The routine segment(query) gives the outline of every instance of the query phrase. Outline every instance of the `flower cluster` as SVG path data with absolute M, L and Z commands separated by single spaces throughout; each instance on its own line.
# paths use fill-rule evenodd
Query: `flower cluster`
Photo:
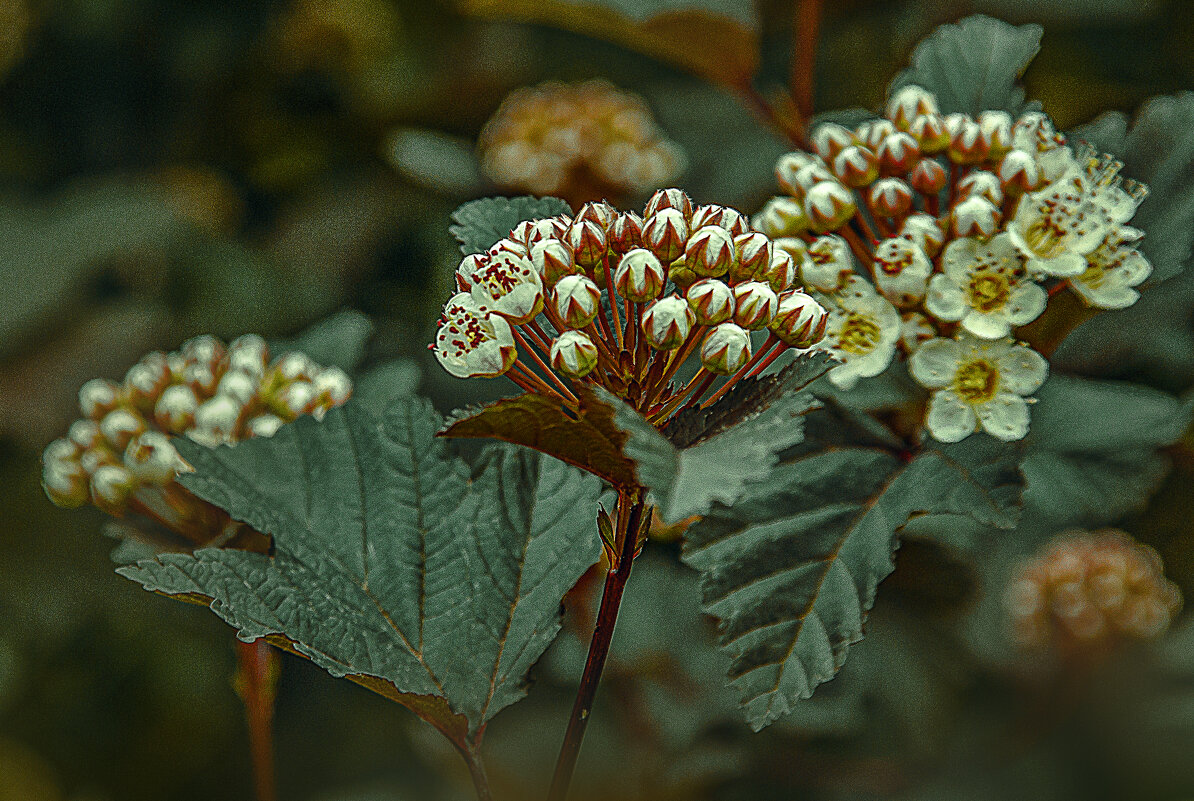
M 1084 647 L 1121 638 L 1152 639 L 1165 631 L 1182 605 L 1179 588 L 1164 577 L 1162 561 L 1155 550 L 1137 542 L 1118 530 L 1106 530 L 1098 532 L 1072 532 L 1061 536 L 1023 566 L 1007 590 L 1006 602 L 1017 638 L 1026 645 L 1039 646 L 1052 642 L 1065 648 Z
M 684 159 L 679 147 L 664 136 L 642 97 L 620 90 L 602 79 L 571 85 L 553 82 L 513 92 L 482 130 L 479 145 L 482 164 L 488 175 L 498 184 L 543 195 L 599 197 L 649 191 L 667 183 L 682 170 Z
M 822 338 L 828 320 L 824 308 L 796 285 L 796 267 L 790 255 L 764 234 L 750 231 L 746 217 L 724 206 L 697 206 L 679 189 L 657 191 L 642 214 L 619 212 L 605 203 L 587 203 L 574 217 L 562 216 L 524 222 L 485 253 L 465 257 L 456 274 L 459 292 L 447 302 L 433 349 L 443 368 L 456 377 L 505 375 L 528 391 L 544 393 L 575 407 L 578 402 L 574 389 L 583 384 L 600 385 L 623 398 L 659 426 L 682 405 L 697 404 L 720 377 L 728 377 L 703 403 L 712 403 L 741 378 L 761 372 L 788 348 L 808 348 Z M 682 387 L 672 379 L 694 353 L 701 361 L 695 375 Z
M 170 440 L 181 435 L 210 447 L 255 436 L 272 436 L 281 425 L 307 413 L 318 417 L 349 399 L 353 387 L 349 378 L 340 368 L 319 366 L 301 352 L 288 352 L 271 361 L 268 345 L 258 335 L 245 335 L 227 345 L 212 336 L 199 336 L 184 343 L 176 353 L 151 352 L 128 370 L 122 383 L 100 378 L 86 382 L 79 391 L 80 418 L 70 426 L 68 435 L 49 444 L 43 455 L 43 486 L 51 501 L 62 507 L 79 507 L 89 502 L 115 517 L 130 511 L 159 522 L 178 534 L 210 537 L 209 507 L 181 489 L 174 478 L 187 467 Z
M 939 441 L 957 441 L 980 429 L 1005 441 L 1026 435 L 1029 415 L 1026 399 L 1047 377 L 1046 359 L 1012 339 L 1013 330 L 1040 317 L 1051 295 L 1069 286 L 1087 305 L 1115 310 L 1132 304 L 1152 267 L 1136 249 L 1143 233 L 1126 225 L 1146 193 L 1144 186 L 1119 179 L 1120 164 L 1083 146 L 1075 152 L 1041 112 L 1027 112 L 1015 120 L 1004 111 L 941 115 L 934 95 L 911 84 L 892 93 L 884 119 L 871 119 L 852 129 L 829 122 L 813 130 L 813 152 L 791 152 L 777 161 L 776 176 L 784 195 L 771 199 L 751 223 L 798 262 L 801 282 L 830 311 L 825 346 L 843 362 L 829 378 L 844 389 L 884 371 L 898 352 L 910 358 L 912 376 L 933 393 L 926 427 Z

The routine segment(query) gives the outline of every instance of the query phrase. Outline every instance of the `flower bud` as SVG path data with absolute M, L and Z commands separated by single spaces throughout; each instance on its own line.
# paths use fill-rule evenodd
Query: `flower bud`
M 818 157 L 808 153 L 799 151 L 785 154 L 778 159 L 775 168 L 777 183 L 782 191 L 789 194 L 796 194 L 803 191 L 795 182 L 795 177 L 800 170 L 809 165 L 820 163 Z
M 545 287 L 552 287 L 564 276 L 580 272 L 573 261 L 572 252 L 564 243 L 557 239 L 545 239 L 532 246 L 530 260 L 533 267 Z
M 769 284 L 755 281 L 740 284 L 733 288 L 735 304 L 734 322 L 749 330 L 759 330 L 767 327 L 775 315 L 778 305 L 778 296 Z
M 913 306 L 923 300 L 933 267 L 929 259 L 911 238 L 900 236 L 885 239 L 874 249 L 874 277 L 876 288 L 897 307 Z
M 776 242 L 777 247 L 773 249 L 772 258 L 766 270 L 757 276 L 757 280 L 765 281 L 777 294 L 790 288 L 797 281 L 797 269 L 794 253 L 798 251 L 802 259 L 805 251 L 802 240 L 781 239 Z M 778 247 L 781 242 L 785 243 L 798 242 L 801 247 L 797 249 L 790 246 L 783 248 Z
M 843 149 L 857 142 L 855 134 L 847 128 L 837 123 L 827 122 L 817 126 L 812 134 L 812 145 L 817 154 L 827 161 L 831 161 Z
M 582 378 L 594 369 L 598 361 L 598 349 L 586 333 L 573 330 L 563 332 L 551 345 L 549 355 L 552 368 L 562 374 L 574 378 Z
M 801 198 L 816 184 L 828 181 L 833 182 L 837 181 L 836 177 L 826 165 L 820 162 L 815 162 L 797 171 L 794 177 L 794 187 L 793 196 Z
M 686 293 L 686 298 L 694 314 L 695 322 L 700 325 L 715 325 L 730 319 L 733 315 L 735 307 L 733 293 L 723 281 L 707 278 L 690 285 Z
M 570 328 L 584 328 L 594 320 L 600 309 L 601 291 L 593 281 L 585 276 L 577 275 L 569 275 L 561 279 L 552 292 L 552 303 L 559 318 Z
M 721 375 L 730 375 L 736 372 L 748 362 L 751 356 L 751 340 L 749 332 L 732 322 L 726 322 L 715 327 L 706 334 L 701 344 L 700 355 L 703 366 L 710 372 Z
M 998 167 L 998 175 L 1003 191 L 1013 196 L 1035 191 L 1040 187 L 1041 181 L 1040 169 L 1033 154 L 1022 150 L 1011 150 L 1006 153 Z
M 158 353 L 155 360 L 152 354 L 131 367 L 126 374 L 124 381 L 124 394 L 130 402 L 140 407 L 151 406 L 159 394 L 169 383 L 171 378 L 170 371 L 163 354 Z
M 80 409 L 84 417 L 97 421 L 116 408 L 120 400 L 120 389 L 116 383 L 107 379 L 98 378 L 90 380 L 83 384 L 78 393 Z
M 662 292 L 667 275 L 659 259 L 650 251 L 643 248 L 637 248 L 630 251 L 621 258 L 614 274 L 614 282 L 616 291 L 629 301 L 640 303 L 649 301 L 655 298 Z
M 263 338 L 255 334 L 247 334 L 239 337 L 230 344 L 227 351 L 228 370 L 240 370 L 258 379 L 264 374 L 269 361 L 269 347 Z
M 669 264 L 683 254 L 689 233 L 689 229 L 685 218 L 679 210 L 667 208 L 651 215 L 645 222 L 642 233 L 644 247 L 649 250 L 663 263 Z
M 106 513 L 116 517 L 122 517 L 129 499 L 136 489 L 136 482 L 131 473 L 123 467 L 109 464 L 98 467 L 91 476 L 90 483 L 91 498 L 95 506 Z
M 809 190 L 805 198 L 805 210 L 810 222 L 810 226 L 814 231 L 823 232 L 834 230 L 845 224 L 857 212 L 853 193 L 837 181 L 818 183 Z
M 726 275 L 734 265 L 736 258 L 734 243 L 730 233 L 719 226 L 708 225 L 694 231 L 688 241 L 685 251 L 685 262 L 696 275 L 702 277 L 718 277 Z
M 670 209 L 678 211 L 686 222 L 693 215 L 693 203 L 687 194 L 678 188 L 659 189 L 652 196 L 645 207 L 645 217 L 651 217 L 662 211 Z
M 913 199 L 911 187 L 899 178 L 890 177 L 881 179 L 873 185 L 868 195 L 868 205 L 873 214 L 882 217 L 890 218 L 903 217 L 911 208 Z
M 114 450 L 119 451 L 124 449 L 129 440 L 146 429 L 146 423 L 140 416 L 125 409 L 116 409 L 106 414 L 99 424 L 99 430 L 104 439 Z
M 925 114 L 913 119 L 908 132 L 918 143 L 920 150 L 923 154 L 936 154 L 946 149 L 949 145 L 950 137 L 944 123 L 944 119 L 938 114 Z
M 909 172 L 920 158 L 920 148 L 916 139 L 906 132 L 898 132 L 885 138 L 880 144 L 876 153 L 878 158 L 880 175 L 903 175 Z
M 670 350 L 680 347 L 686 340 L 695 322 L 695 316 L 687 301 L 673 294 L 667 297 L 659 299 L 650 306 L 643 315 L 642 327 L 646 340 L 651 347 L 657 350 Z
M 959 198 L 963 199 L 974 196 L 983 197 L 998 206 L 1002 201 L 1003 195 L 999 179 L 993 173 L 980 170 L 976 170 L 971 172 L 959 181 L 958 186 Z
M 959 237 L 989 237 L 993 235 L 998 227 L 1000 216 L 999 210 L 988 199 L 981 197 L 972 197 L 961 201 L 954 208 L 951 214 L 951 219 L 955 235 Z
M 87 503 L 90 497 L 89 478 L 87 474 L 78 463 L 68 463 L 46 460 L 43 467 L 42 485 L 47 496 L 55 505 L 65 508 L 77 508 Z
M 597 224 L 603 231 L 607 231 L 612 224 L 618 213 L 609 203 L 602 201 L 592 201 L 584 204 L 573 219 L 573 224 L 579 221 L 590 221 Z
M 708 226 L 717 226 L 735 236 L 745 233 L 749 230 L 749 225 L 747 220 L 740 212 L 728 207 L 716 205 L 705 205 L 697 208 L 693 213 L 689 227 L 690 232 Z
M 527 220 L 518 224 L 510 234 L 510 238 L 522 245 L 529 250 L 537 243 L 545 239 L 556 238 L 566 230 L 566 226 L 559 226 L 555 217 L 536 220 Z
M 188 385 L 176 384 L 165 389 L 155 405 L 154 420 L 161 429 L 174 434 L 181 434 L 193 425 L 195 412 L 198 406 L 198 400 L 193 390 Z
M 850 145 L 839 151 L 833 160 L 833 172 L 836 178 L 848 187 L 859 188 L 873 182 L 879 173 L 879 160 L 875 153 L 867 147 L 859 145 Z
M 864 145 L 873 151 L 877 151 L 882 142 L 887 138 L 899 132 L 894 123 L 885 119 L 873 119 L 858 128 L 859 137 Z
M 909 182 L 912 187 L 923 194 L 930 196 L 935 196 L 945 187 L 947 180 L 947 175 L 943 167 L 934 159 L 924 157 L 913 168 L 909 176 Z
M 60 467 L 68 470 L 78 467 L 78 457 L 81 450 L 78 445 L 69 439 L 61 438 L 51 442 L 43 451 L 43 464 L 55 463 Z
M 336 406 L 343 404 L 351 397 L 353 389 L 352 381 L 342 369 L 333 366 L 323 368 L 317 373 L 312 382 L 314 388 L 321 401 L 321 405 Z
M 213 372 L 226 353 L 226 349 L 223 343 L 212 335 L 206 334 L 191 338 L 180 346 L 180 352 L 186 361 L 190 363 L 201 364 Z
M 773 254 L 773 245 L 771 239 L 760 233 L 747 233 L 734 237 L 734 248 L 737 256 L 730 268 L 729 277 L 734 282 L 749 280 L 766 271 L 770 265 Z
M 1013 121 L 1010 114 L 1002 110 L 987 110 L 980 114 L 978 120 L 981 138 L 991 158 L 998 159 L 1011 148 L 1012 130 Z
M 230 397 L 218 395 L 200 404 L 196 411 L 194 428 L 186 434 L 191 438 L 201 444 L 213 447 L 218 444 L 233 441 L 236 435 L 241 412 L 243 407 Z M 308 382 L 300 381 L 290 385 L 283 392 L 284 396 L 296 386 L 310 386 Z
M 775 197 L 766 202 L 762 210 L 753 218 L 752 227 L 770 237 L 780 237 L 798 234 L 807 229 L 809 222 L 802 202 L 790 197 Z
M 233 398 L 243 405 L 248 404 L 258 392 L 258 382 L 247 373 L 239 370 L 228 370 L 221 378 L 217 386 L 217 393 L 229 396 Z
M 299 351 L 290 351 L 280 356 L 272 366 L 272 372 L 284 382 L 289 382 L 302 379 L 307 380 L 313 375 L 315 367 L 313 362 L 306 354 Z
M 68 438 L 79 449 L 86 449 L 94 447 L 98 444 L 101 438 L 98 425 L 92 420 L 84 418 L 73 422 L 68 431 Z
M 936 256 L 944 244 L 945 234 L 935 218 L 928 214 L 916 213 L 906 218 L 901 229 L 901 235 L 910 238 L 930 258 Z
M 173 479 L 180 467 L 181 459 L 167 435 L 156 431 L 147 431 L 130 440 L 124 454 L 124 467 L 141 483 L 162 485 Z
M 461 378 L 476 376 L 492 377 L 505 373 L 518 358 L 512 331 L 508 322 L 501 315 L 490 314 L 475 303 L 469 294 L 460 293 L 448 301 L 445 307 L 443 320 L 437 333 L 435 348 L 436 359 L 451 375 Z
M 939 111 L 935 95 L 922 87 L 916 85 L 908 84 L 894 91 L 888 101 L 886 108 L 886 115 L 900 130 L 907 130 L 915 118 L 922 115 L 937 115 Z
M 828 317 L 826 310 L 811 296 L 800 290 L 789 290 L 779 296 L 776 314 L 768 327 L 782 342 L 797 347 L 810 347 L 823 337 Z
M 808 286 L 826 292 L 834 292 L 840 288 L 847 277 L 855 272 L 853 256 L 845 239 L 838 235 L 824 235 L 815 240 L 808 247 L 800 268 L 802 281 Z
M 949 158 L 955 163 L 965 165 L 980 163 L 987 158 L 990 153 L 990 148 L 983 138 L 981 129 L 978 123 L 967 118 L 959 122 L 956 129 L 951 135 L 948 151 Z
M 608 233 L 608 239 L 610 247 L 615 253 L 622 254 L 634 248 L 642 246 L 642 231 L 643 221 L 640 216 L 632 212 L 625 212 L 618 215 L 613 222 Z
M 271 437 L 286 423 L 283 419 L 271 413 L 265 413 L 249 419 L 246 423 L 246 436 L 251 437 Z
M 679 290 L 684 291 L 700 278 L 696 275 L 683 259 L 679 259 L 672 264 L 668 270 L 667 277 Z
M 585 219 L 578 216 L 567 231 L 565 240 L 573 252 L 575 261 L 579 265 L 587 269 L 591 269 L 603 260 L 608 250 L 606 233 L 601 224 L 591 219 Z

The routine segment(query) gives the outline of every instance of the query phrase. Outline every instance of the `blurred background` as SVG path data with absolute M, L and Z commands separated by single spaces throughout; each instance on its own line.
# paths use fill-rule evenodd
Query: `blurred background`
M 562 29 L 469 15 L 502 4 L 440 0 L 0 0 L 0 608 L 0 801 L 246 801 L 252 796 L 242 708 L 233 690 L 232 632 L 210 612 L 151 596 L 115 574 L 100 512 L 55 509 L 40 489 L 40 450 L 77 416 L 77 388 L 92 376 L 118 377 L 146 351 L 172 349 L 193 334 L 291 336 L 345 308 L 365 314 L 374 327 L 360 369 L 394 366 L 444 411 L 508 391 L 498 382 L 453 382 L 424 350 L 460 254 L 448 231 L 450 213 L 461 201 L 490 194 L 546 190 L 552 176 L 514 176 L 491 151 L 518 123 L 481 129 L 511 91 L 546 81 L 602 78 L 641 97 L 609 100 L 651 113 L 629 134 L 660 163 L 636 172 L 615 159 L 554 192 L 575 201 L 595 192 L 636 204 L 669 175 L 697 199 L 755 211 L 773 190 L 772 163 L 789 145 L 735 95 L 633 50 Z M 694 578 L 677 564 L 675 545 L 654 545 L 632 586 L 577 784 L 593 797 L 635 799 L 1194 799 L 1194 629 L 1187 613 L 1163 642 L 1115 653 L 1075 679 L 1014 662 L 1011 646 L 986 623 L 999 609 L 968 566 L 937 547 L 912 541 L 880 597 L 870 633 L 843 673 L 789 719 L 753 736 L 716 680 L 724 668 L 712 648 L 692 648 L 713 635 L 697 611 Z M 844 0 L 826 5 L 816 63 L 816 108 L 879 107 L 888 81 L 934 25 L 977 11 L 1046 27 L 1043 48 L 1024 80 L 1063 130 L 1112 108 L 1130 112 L 1147 97 L 1194 87 L 1194 5 L 1184 0 Z M 282 669 L 276 722 L 280 796 L 297 801 L 384 801 L 467 798 L 466 780 L 453 752 L 406 710 L 289 656 Z M 550 765 L 580 670 L 593 588 L 581 588 L 569 602 L 569 628 L 537 669 L 530 699 L 500 715 L 486 734 L 496 784 Z M 1169 576 L 1194 598 L 1191 466 L 1182 464 L 1148 510 L 1123 526 L 1164 555 Z M 791 50 L 791 3 L 761 2 L 760 92 L 784 83 Z M 1154 386 L 1189 387 L 1190 374 L 1152 376 Z

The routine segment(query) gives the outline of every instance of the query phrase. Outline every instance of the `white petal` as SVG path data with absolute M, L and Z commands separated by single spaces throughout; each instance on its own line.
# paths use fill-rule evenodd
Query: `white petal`
M 993 399 L 977 408 L 978 417 L 983 429 L 992 436 L 1003 441 L 1012 441 L 1021 439 L 1027 434 L 1029 426 L 1029 413 L 1027 404 L 1021 396 L 1002 392 Z
M 1023 325 L 1033 321 L 1043 312 L 1046 306 L 1048 297 L 1044 288 L 1033 282 L 1025 281 L 1016 287 L 1011 293 L 1005 313 L 1008 321 L 1013 325 Z
M 1067 252 L 1049 259 L 1035 259 L 1029 262 L 1029 271 L 1035 271 L 1057 277 L 1069 277 L 1079 275 L 1086 270 L 1087 266 L 1085 257 L 1076 252 Z
M 962 320 L 962 327 L 967 331 L 977 337 L 985 339 L 997 339 L 1007 336 L 1010 332 L 1010 325 L 1006 317 L 1006 309 L 998 313 L 984 314 L 976 310 L 970 310 Z
M 955 283 L 961 284 L 968 280 L 970 269 L 977 260 L 978 240 L 970 237 L 956 239 L 947 245 L 942 255 L 942 264 L 945 275 Z
M 934 316 L 941 320 L 948 321 L 956 321 L 961 319 L 967 307 L 966 297 L 962 289 L 947 276 L 938 274 L 934 276 L 929 284 L 926 302 L 926 309 Z
M 910 373 L 917 382 L 928 388 L 938 388 L 946 386 L 954 380 L 960 356 L 959 344 L 951 339 L 937 338 L 929 341 L 920 346 L 909 360 Z
M 930 433 L 935 439 L 944 442 L 958 442 L 975 431 L 976 425 L 975 413 L 971 407 L 961 401 L 957 394 L 950 390 L 942 390 L 933 394 L 929 406 L 926 423 Z
M 1048 375 L 1049 367 L 1047 360 L 1040 354 L 1030 348 L 1023 346 L 1016 346 L 996 359 L 996 365 L 999 371 L 1000 389 L 1019 395 L 1027 395 L 1039 388 Z

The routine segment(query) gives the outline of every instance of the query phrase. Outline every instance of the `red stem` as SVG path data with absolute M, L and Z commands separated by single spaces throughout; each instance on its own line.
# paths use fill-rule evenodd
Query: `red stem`
M 572 712 L 568 724 L 548 795 L 548 801 L 566 801 L 582 741 L 610 646 L 625 585 L 630 575 L 637 546 L 637 538 L 645 510 L 641 490 L 620 490 L 617 509 L 618 516 L 615 534 L 616 559 L 606 577 L 594 632 Z
M 791 66 L 790 88 L 797 108 L 806 127 L 812 118 L 814 107 L 815 70 L 817 47 L 822 10 L 822 0 L 800 0 L 795 13 L 793 36 L 794 49 Z
M 272 728 L 276 693 L 277 655 L 264 639 L 248 643 L 236 640 L 237 667 L 236 686 L 245 708 L 257 801 L 277 801 Z

